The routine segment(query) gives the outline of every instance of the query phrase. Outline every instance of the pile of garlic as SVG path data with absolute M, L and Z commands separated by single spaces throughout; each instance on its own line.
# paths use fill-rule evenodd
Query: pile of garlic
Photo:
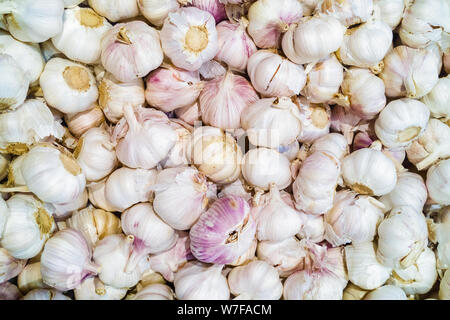
M 0 2 L 0 260 L 0 299 L 49 300 L 182 300 L 205 299 L 363 300 L 450 299 L 450 42 L 450 0 L 100 0 L 9 0 Z

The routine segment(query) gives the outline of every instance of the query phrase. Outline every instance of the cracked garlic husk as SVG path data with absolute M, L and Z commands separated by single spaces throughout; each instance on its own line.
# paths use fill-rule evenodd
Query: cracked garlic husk
M 37 289 L 45 289 L 49 287 L 43 282 L 42 275 L 40 270 L 41 264 L 39 261 L 34 263 L 28 263 L 18 276 L 17 281 L 17 285 L 21 292 L 25 294 L 32 290 Z
M 366 294 L 363 300 L 407 300 L 407 297 L 404 291 L 400 288 L 396 286 L 390 285 L 385 285 L 383 286 L 378 288 Z
M 23 300 L 72 300 L 72 299 L 58 291 L 54 289 L 34 289 L 27 293 L 23 298 Z
M 381 20 L 390 26 L 393 31 L 400 23 L 402 19 L 405 7 L 405 0 L 373 0 L 374 14 L 376 18 Z
M 429 198 L 435 203 L 443 205 L 450 205 L 450 159 L 442 160 L 433 166 L 427 171 L 426 184 L 429 194 Z
M 127 292 L 127 288 L 115 288 L 111 286 L 106 285 L 101 282 L 98 277 L 92 277 L 87 279 L 83 280 L 79 287 L 75 288 L 74 295 L 76 300 L 120 300 L 125 296 Z
M 11 76 L 0 78 L 0 111 L 5 111 L 9 109 L 13 110 L 20 106 L 25 100 L 27 95 L 29 84 L 29 80 L 20 65 L 8 54 L 0 53 L 0 67 L 3 73 Z
M 82 112 L 71 114 L 66 114 L 64 119 L 71 134 L 72 134 L 77 138 L 81 137 L 85 132 L 92 128 L 98 127 L 105 122 L 105 117 L 102 110 L 99 106 L 95 105 L 94 108 Z
M 372 14 L 373 8 L 373 0 L 325 0 L 320 2 L 317 6 L 316 10 L 321 13 L 329 15 L 339 20 L 344 26 L 349 27 L 354 25 L 363 23 L 369 20 Z
M 7 250 L 3 248 L 0 248 L 0 284 L 16 277 L 22 271 L 26 264 L 28 260 L 23 260 L 17 259 L 11 256 Z
M 152 284 L 145 287 L 140 290 L 134 295 L 126 300 L 175 300 L 175 295 L 172 289 L 168 286 L 164 284 Z
M 329 133 L 331 124 L 331 111 L 330 107 L 326 104 L 314 104 L 309 102 L 306 98 L 302 97 L 293 99 L 299 107 L 300 116 L 300 120 L 302 127 L 301 131 L 297 138 L 298 141 L 302 143 L 312 143 L 317 139 Z
M 158 27 L 160 27 L 163 25 L 164 21 L 170 12 L 176 11 L 180 6 L 179 0 L 138 0 L 137 3 L 141 13 L 149 22 Z
M 140 14 L 138 5 L 137 1 L 133 0 L 88 0 L 89 6 L 102 16 L 107 18 L 110 22 L 115 22 L 136 17 Z
M 443 118 L 443 120 L 450 120 L 450 74 L 445 77 L 440 78 L 436 84 L 430 92 L 420 100 L 425 103 L 430 110 L 432 116 L 436 118 Z

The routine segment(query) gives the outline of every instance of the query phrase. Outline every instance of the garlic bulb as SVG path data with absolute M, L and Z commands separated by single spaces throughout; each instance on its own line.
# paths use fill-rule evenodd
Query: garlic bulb
M 390 26 L 393 31 L 400 23 L 402 19 L 405 7 L 406 0 L 373 0 L 373 4 L 375 16 L 376 17 Z
M 107 20 L 90 8 L 81 8 L 77 6 L 71 9 L 66 9 L 64 13 L 63 31 L 51 39 L 56 49 L 57 49 L 70 59 L 84 63 L 91 64 L 99 62 L 101 51 L 101 40 L 103 36 L 112 26 Z
M 186 230 L 190 229 L 204 211 L 208 202 L 207 192 L 210 185 L 207 181 L 205 176 L 197 171 L 197 169 L 190 167 L 173 168 L 166 169 L 158 173 L 154 188 L 155 192 L 153 203 L 153 207 L 155 211 L 161 219 L 173 228 L 179 230 Z
M 10 109 L 14 110 L 25 101 L 27 94 L 29 85 L 29 81 L 25 73 L 18 62 L 15 61 L 12 56 L 0 52 L 0 67 L 2 71 L 11 76 L 0 78 L 0 111 L 4 111 Z
M 17 286 L 9 282 L 5 282 L 0 284 L 0 300 L 20 300 L 21 297 L 22 299 L 22 294 L 17 287 Z
M 205 174 L 212 182 L 224 184 L 233 182 L 239 177 L 241 170 L 242 152 L 235 139 L 229 134 L 218 128 L 207 126 L 203 126 L 195 129 L 193 133 L 190 147 L 188 150 L 188 157 L 201 173 Z
M 151 71 L 160 66 L 163 60 L 163 53 L 160 42 L 159 34 L 157 30 L 143 22 L 137 20 L 130 22 L 117 24 L 105 33 L 101 41 L 101 60 L 102 64 L 106 70 L 113 74 L 115 78 L 122 82 L 130 82 L 138 78 L 144 77 Z
M 450 183 L 449 185 L 450 177 L 450 159 L 446 159 L 448 160 L 443 160 L 438 163 L 430 168 L 427 172 L 426 184 L 429 194 L 429 198 L 434 202 L 443 205 L 450 205 Z
M 90 7 L 94 9 L 97 13 L 106 18 L 112 22 L 116 22 L 121 20 L 133 18 L 138 16 L 140 14 L 138 5 L 136 0 L 113 0 L 115 1 L 107 0 L 89 0 L 88 2 Z
M 102 210 L 113 212 L 117 210 L 113 205 L 106 200 L 106 194 L 105 192 L 107 177 L 99 182 L 94 182 L 89 184 L 87 188 L 88 190 L 88 197 L 90 202 L 97 208 L 104 209 Z
M 27 293 L 23 298 L 23 300 L 73 300 L 60 292 L 54 289 L 34 289 Z
M 273 1 L 269 0 L 258 0 L 249 7 L 248 16 L 249 22 L 248 31 L 258 47 L 263 48 L 268 48 L 279 47 L 282 36 L 288 29 L 290 25 L 299 21 L 303 13 L 303 9 L 301 5 L 298 1 L 292 0 Z
M 223 265 L 208 265 L 197 261 L 195 262 L 189 262 L 180 270 L 175 274 L 174 285 L 177 299 L 182 300 L 229 300 L 230 294 L 226 277 L 222 273 Z
M 82 193 L 80 193 L 78 197 L 74 200 L 65 204 L 53 204 L 51 205 L 55 208 L 55 212 L 53 213 L 53 217 L 54 217 L 56 221 L 60 221 L 65 220 L 72 215 L 73 211 L 75 211 L 86 207 L 87 206 L 88 198 L 88 193 L 86 189 L 84 189 Z
M 382 196 L 379 200 L 386 206 L 386 210 L 390 210 L 396 207 L 403 206 L 410 206 L 414 208 L 419 212 L 421 212 L 425 204 L 428 195 L 426 187 L 423 178 L 418 174 L 411 172 L 400 172 L 398 176 L 397 182 L 395 188 L 389 193 Z
M 211 80 L 217 77 L 222 76 L 227 72 L 227 70 L 223 64 L 218 62 L 214 60 L 210 60 L 205 62 L 204 62 L 200 68 L 198 70 L 200 74 L 203 78 L 207 80 Z
M 316 152 L 325 152 L 334 156 L 336 159 L 341 160 L 349 153 L 349 147 L 345 138 L 342 134 L 336 133 L 329 133 L 315 140 L 313 144 L 309 148 L 309 153 L 312 154 Z
M 430 117 L 430 111 L 424 103 L 413 99 L 404 98 L 402 99 L 394 100 L 387 104 L 385 108 L 381 112 L 375 123 L 375 131 L 377 136 L 386 147 L 391 148 L 400 148 L 408 146 L 413 141 L 419 137 L 425 130 Z
M 369 292 L 364 298 L 363 300 L 407 300 L 407 298 L 405 292 L 400 288 L 396 286 L 390 285 L 385 285 L 383 286 L 378 288 L 373 291 Z
M 41 144 L 34 147 L 28 152 L 23 160 L 21 167 L 21 172 L 28 189 L 43 201 L 58 204 L 65 204 L 76 199 L 83 191 L 85 187 L 86 181 L 85 177 L 80 167 L 71 154 L 62 148 L 56 148 L 49 144 Z
M 373 8 L 373 0 L 348 0 L 344 1 L 338 0 L 324 0 L 319 3 L 316 10 L 321 13 L 329 15 L 339 20 L 343 25 L 347 27 L 365 22 L 369 20 L 372 14 Z
M 30 99 L 20 106 L 17 110 L 0 114 L 0 151 L 20 155 L 28 151 L 29 146 L 44 140 L 49 137 L 53 137 L 57 139 L 61 139 L 65 133 L 64 127 L 54 119 L 53 115 L 47 105 L 39 100 Z
M 97 181 L 102 179 L 109 175 L 116 167 L 118 163 L 114 147 L 110 140 L 111 136 L 104 128 L 94 127 L 85 132 L 78 141 L 77 146 L 74 152 L 74 157 L 81 168 L 85 176 L 87 181 Z
M 150 255 L 148 259 L 150 267 L 153 271 L 160 273 L 168 282 L 173 282 L 174 278 L 174 274 L 187 262 L 194 259 L 190 249 L 190 240 L 188 232 L 178 231 L 178 236 L 176 244 L 173 247 L 166 251 Z
M 383 265 L 395 268 L 400 268 L 404 269 L 409 267 L 415 263 L 428 242 L 428 235 L 427 224 L 422 213 L 417 211 L 413 207 L 405 206 L 401 206 L 393 209 L 380 224 L 378 228 L 378 241 L 377 258 Z
M 200 120 L 201 116 L 201 114 L 198 102 L 195 102 L 194 104 L 183 107 L 175 110 L 176 117 L 188 124 L 194 126 L 196 122 Z
M 284 97 L 280 98 L 269 98 L 261 99 L 251 104 L 241 118 L 241 124 L 243 129 L 247 130 L 248 138 L 253 145 L 271 148 L 277 148 L 281 145 L 285 146 L 290 144 L 295 141 L 297 137 L 301 132 L 302 126 L 299 120 L 300 116 L 297 105 L 292 102 L 289 98 Z
M 365 148 L 357 150 L 346 156 L 342 161 L 342 174 L 345 184 L 358 193 L 364 195 L 375 196 L 379 196 L 390 193 L 395 187 L 397 180 L 397 174 L 394 162 L 375 147 L 379 147 L 379 143 L 375 142 L 370 148 Z
M 146 100 L 150 105 L 165 112 L 169 112 L 179 108 L 194 104 L 204 87 L 204 82 L 200 81 L 200 77 L 198 71 L 187 71 L 171 66 L 156 69 L 147 77 L 145 94 Z
M 384 68 L 380 75 L 385 84 L 387 97 L 406 97 L 419 99 L 426 95 L 431 91 L 438 81 L 442 63 L 440 53 L 438 54 L 439 49 L 431 47 L 420 49 L 415 49 L 402 45 L 396 47 L 385 56 L 384 63 Z
M 124 115 L 124 109 L 126 105 L 130 105 L 133 107 L 138 107 L 145 104 L 145 94 L 144 81 L 140 78 L 132 80 L 128 82 L 119 82 L 111 73 L 107 72 L 101 80 L 99 84 L 99 98 L 98 103 L 106 117 L 111 123 L 117 123 Z
M 384 217 L 384 206 L 374 198 L 360 195 L 352 191 L 343 190 L 336 193 L 332 209 L 327 212 L 324 219 L 325 223 L 325 239 L 334 246 L 350 243 L 354 244 L 362 242 L 372 241 L 376 233 L 377 227 Z
M 125 115 L 115 127 L 112 138 L 113 143 L 117 143 L 116 148 L 117 157 L 121 163 L 131 168 L 136 168 L 151 169 L 157 166 L 158 163 L 166 157 L 176 142 L 178 137 L 176 132 L 170 124 L 168 117 L 162 112 L 154 109 L 141 107 L 134 109 L 131 105 L 126 105 L 124 109 Z
M 307 98 L 307 100 L 313 103 L 325 103 L 332 99 L 337 92 L 338 92 L 344 76 L 343 67 L 334 54 L 315 64 L 311 70 L 307 74 L 307 81 L 305 86 L 300 93 Z
M 232 294 L 236 296 L 244 296 L 248 299 L 263 300 L 277 300 L 281 297 L 283 289 L 278 273 L 274 267 L 263 261 L 253 261 L 243 266 L 235 267 L 228 275 L 228 283 Z
M 292 179 L 290 172 L 290 164 L 288 159 L 277 151 L 272 149 L 262 147 L 254 149 L 248 151 L 243 158 L 242 175 L 249 184 L 253 186 L 267 191 L 271 185 L 275 184 L 277 188 L 281 190 L 291 185 Z
M 215 201 L 207 211 L 203 214 L 200 217 L 190 230 L 190 246 L 192 254 L 200 261 L 208 263 L 225 264 L 230 263 L 247 251 L 250 246 L 255 235 L 256 225 L 253 218 L 250 213 L 250 206 L 246 200 L 238 196 L 226 196 Z
M 323 241 L 325 232 L 324 220 L 324 216 L 322 215 L 307 214 L 300 211 L 303 222 L 303 226 L 297 235 L 300 239 L 305 239 L 313 243 L 318 243 Z
M 24 268 L 19 275 L 17 279 L 17 284 L 21 292 L 25 294 L 32 290 L 37 289 L 44 289 L 49 287 L 43 283 L 42 276 L 40 269 L 41 264 L 39 261 L 34 263 L 28 263 Z
M 180 6 L 179 0 L 136 0 L 141 13 L 149 22 L 158 27 L 160 27 L 163 25 L 164 21 L 170 12 L 176 11 Z
M 317 139 L 329 133 L 330 129 L 331 122 L 330 121 L 331 117 L 331 113 L 329 105 L 324 104 L 313 104 L 309 102 L 306 98 L 303 97 L 294 99 L 299 107 L 300 115 L 300 120 L 302 125 L 302 129 L 300 133 L 297 138 L 299 142 L 304 143 L 312 143 Z
M 203 63 L 214 58 L 219 49 L 217 32 L 214 18 L 209 12 L 193 7 L 187 7 L 168 14 L 168 18 L 165 20 L 160 34 L 162 47 L 166 56 L 169 57 L 173 64 L 178 67 L 190 71 L 194 71 L 199 69 Z
M 315 62 L 325 58 L 335 51 L 339 49 L 343 42 L 344 35 L 346 28 L 334 17 L 326 15 L 320 15 L 316 16 L 302 18 L 297 24 L 292 24 L 289 29 L 283 37 L 282 42 L 283 51 L 290 60 L 295 63 L 300 64 Z
M 404 269 L 394 269 L 391 277 L 387 283 L 394 285 L 403 289 L 407 295 L 418 294 L 424 294 L 430 291 L 437 279 L 436 264 L 436 260 L 434 252 L 430 248 L 426 248 L 420 255 L 414 265 Z
M 39 253 L 55 228 L 55 224 L 51 214 L 50 208 L 31 195 L 20 194 L 16 194 L 6 201 L 9 210 L 5 220 L 3 231 L 0 243 L 2 247 L 8 251 L 15 259 L 28 259 L 34 257 Z
M 221 198 L 228 195 L 236 195 L 241 197 L 248 201 L 252 198 L 251 194 L 250 194 L 245 182 L 240 179 L 239 179 L 234 182 L 230 184 L 223 186 L 219 194 L 218 193 L 218 198 Z
M 199 103 L 202 119 L 206 124 L 223 129 L 236 129 L 240 127 L 241 115 L 245 114 L 248 106 L 258 100 L 258 96 L 250 83 L 243 77 L 229 71 L 224 75 L 207 82 L 199 97 Z
M 450 119 L 450 96 L 449 92 L 450 86 L 450 75 L 445 76 L 447 77 L 440 78 L 436 84 L 430 92 L 420 100 L 427 105 L 431 112 L 431 115 L 436 118 L 443 118 L 446 120 Z
M 450 271 L 447 270 L 441 280 L 439 290 L 439 299 L 444 300 L 449 300 L 450 298 Z
M 174 300 L 175 296 L 173 291 L 169 286 L 162 284 L 152 284 L 145 287 L 139 291 L 133 296 L 131 300 Z
M 25 266 L 27 262 L 26 260 L 22 260 L 16 259 L 12 256 L 9 253 L 6 249 L 0 247 L 0 284 L 14 278 L 22 271 Z
M 46 102 L 52 107 L 64 113 L 75 113 L 84 111 L 92 108 L 94 103 L 98 97 L 98 89 L 96 84 L 96 80 L 91 70 L 84 66 L 66 59 L 58 58 L 52 58 L 46 65 L 40 79 L 40 83 Z
M 99 268 L 91 262 L 92 252 L 83 236 L 79 231 L 72 229 L 66 229 L 55 233 L 46 243 L 41 258 L 41 272 L 44 283 L 61 291 L 65 291 L 73 289 L 80 285 L 83 280 L 89 277 L 94 276 L 99 272 Z
M 350 281 L 361 288 L 367 290 L 372 290 L 381 286 L 389 279 L 392 269 L 379 263 L 376 258 L 376 254 L 373 242 L 369 241 L 367 242 L 353 243 L 344 247 L 345 253 L 346 264 Z
M 93 277 L 87 279 L 83 281 L 79 287 L 74 289 L 75 300 L 120 300 L 127 294 L 127 289 L 121 288 L 115 288 L 111 286 L 104 285 L 97 277 Z
M 226 63 L 232 70 L 245 71 L 250 57 L 257 49 L 253 41 L 247 33 L 246 30 L 248 23 L 243 17 L 238 23 L 234 23 L 227 21 L 223 21 L 216 26 L 218 37 L 218 42 L 219 50 L 215 58 L 217 61 Z M 214 2 L 218 0 L 214 0 L 209 2 Z
M 73 114 L 69 114 L 65 115 L 64 119 L 70 132 L 77 138 L 78 138 L 91 128 L 97 127 L 101 125 L 105 121 L 105 117 L 101 108 L 96 105 L 94 108 L 81 112 Z
M 157 174 L 156 170 L 136 169 L 131 169 L 126 167 L 122 167 L 114 171 L 107 179 L 104 191 L 105 199 L 115 210 L 106 210 L 109 211 L 119 211 L 121 212 L 135 204 L 141 202 L 145 202 L 149 201 L 152 193 L 151 187 L 155 184 Z
M 291 237 L 280 241 L 259 241 L 257 249 L 257 258 L 266 262 L 275 267 L 281 277 L 287 277 L 302 267 L 302 262 L 306 255 L 305 249 L 299 240 L 295 237 Z
M 0 12 L 3 16 L 3 21 L 5 28 L 17 39 L 24 42 L 38 43 L 43 42 L 56 35 L 62 31 L 63 24 L 64 4 L 64 0 L 17 0 L 13 1 L 3 1 L 0 7 Z
M 98 241 L 111 234 L 116 234 L 121 233 L 121 222 L 119 218 L 110 212 L 105 211 L 100 209 L 96 209 L 92 207 L 87 207 L 87 208 L 77 211 L 69 218 L 66 221 L 68 227 L 77 230 L 82 233 L 89 246 L 93 249 Z
M 427 219 L 428 226 L 429 232 L 429 238 L 433 243 L 437 243 L 436 254 L 436 262 L 438 271 L 441 276 L 441 272 L 449 268 L 450 264 L 450 236 L 448 230 L 450 223 L 450 207 L 446 206 L 440 213 L 437 219 L 437 224 Z
M 225 4 L 220 0 L 179 0 L 180 4 L 184 4 L 186 2 L 191 2 L 193 6 L 205 11 L 209 12 L 214 17 L 217 24 L 228 17 L 225 8 Z
M 118 289 L 127 289 L 137 284 L 145 271 L 149 268 L 147 260 L 143 259 L 130 270 L 126 270 L 133 247 L 134 237 L 121 234 L 114 234 L 107 236 L 98 242 L 93 253 L 94 262 L 100 266 L 101 270 L 98 275 L 99 276 L 99 280 L 107 286 L 111 286 Z
M 171 168 L 182 167 L 186 166 L 190 164 L 190 160 L 188 157 L 188 150 L 190 146 L 190 142 L 192 137 L 192 133 L 193 128 L 191 127 L 181 119 L 173 119 L 171 123 L 175 128 L 178 138 L 173 148 L 169 152 L 166 158 L 162 160 L 159 164 L 163 169 Z

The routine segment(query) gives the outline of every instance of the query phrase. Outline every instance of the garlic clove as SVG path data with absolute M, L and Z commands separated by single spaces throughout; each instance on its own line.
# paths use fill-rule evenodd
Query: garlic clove
M 40 261 L 33 263 L 28 263 L 25 267 L 20 273 L 17 280 L 18 286 L 20 290 L 23 294 L 26 294 L 32 290 L 37 289 L 44 289 L 49 288 L 43 281 L 41 271 L 40 272 L 41 265 Z
M 311 103 L 303 97 L 295 97 L 294 100 L 299 108 L 299 119 L 303 128 L 297 138 L 298 141 L 302 143 L 311 143 L 330 132 L 331 118 L 331 114 L 330 107 L 326 104 L 313 104 Z
M 439 299 L 444 300 L 449 300 L 450 298 L 450 289 L 449 291 L 450 285 L 450 272 L 447 270 L 444 275 L 442 279 L 441 279 L 439 291 Z
M 420 100 L 425 103 L 430 110 L 431 114 L 434 118 L 439 118 L 450 119 L 450 109 L 449 105 L 450 97 L 449 93 L 450 81 L 450 75 L 445 76 L 447 77 L 440 78 L 436 84 L 430 92 Z
M 390 26 L 393 31 L 400 23 L 402 19 L 405 7 L 405 0 L 373 0 L 374 14 L 375 16 Z
M 66 114 L 64 119 L 70 132 L 77 138 L 81 137 L 85 132 L 91 128 L 98 127 L 105 121 L 105 117 L 101 108 L 96 105 L 94 108 L 81 112 L 73 114 Z

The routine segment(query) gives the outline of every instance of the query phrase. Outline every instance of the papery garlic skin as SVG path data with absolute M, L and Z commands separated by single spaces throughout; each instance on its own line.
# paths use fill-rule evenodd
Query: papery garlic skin
M 10 255 L 8 251 L 4 248 L 0 248 L 0 283 L 5 282 L 15 277 L 22 271 L 25 266 L 27 262 L 26 260 L 22 260 L 16 259 Z
M 100 15 L 105 17 L 112 22 L 116 22 L 121 20 L 133 18 L 139 15 L 139 9 L 137 1 L 131 0 L 117 0 L 113 1 L 109 0 L 89 0 L 88 2 L 90 7 L 94 9 Z
M 0 81 L 0 111 L 4 111 L 10 109 L 14 110 L 25 101 L 29 85 L 29 81 L 21 66 L 8 54 L 0 53 L 0 67 L 4 73 L 10 75 L 7 77 L 3 77 Z
M 379 16 L 375 16 L 390 26 L 393 31 L 400 23 L 402 19 L 405 7 L 405 0 L 373 0 L 374 11 Z
M 106 70 L 113 74 L 115 78 L 122 82 L 129 82 L 145 76 L 151 71 L 160 66 L 163 60 L 163 53 L 160 42 L 159 34 L 157 30 L 143 22 L 138 20 L 126 23 L 119 23 L 105 33 L 101 41 L 101 60 L 102 64 Z M 151 53 L 150 57 L 147 53 Z
M 133 296 L 131 300 L 173 300 L 175 299 L 175 295 L 173 291 L 169 286 L 162 284 L 152 284 L 145 287 L 139 291 Z
M 121 300 L 126 295 L 127 291 L 125 288 L 115 288 L 111 286 L 104 285 L 98 278 L 93 277 L 84 280 L 79 287 L 74 289 L 75 300 Z
M 267 148 L 257 148 L 248 151 L 243 158 L 242 175 L 249 184 L 264 190 L 269 190 L 270 185 L 274 183 L 279 190 L 281 190 L 291 185 L 292 179 L 290 172 L 290 165 L 289 161 L 286 157 L 275 150 Z
M 176 297 L 180 300 L 228 300 L 230 297 L 230 293 L 226 277 L 221 272 L 223 268 L 223 265 L 207 265 L 197 261 L 187 263 L 184 267 L 175 274 L 174 284 Z
M 444 274 L 443 278 L 441 280 L 439 290 L 439 299 L 442 300 L 449 300 L 450 298 L 450 271 L 447 270 Z
M 251 244 L 256 232 L 256 225 L 254 220 L 250 213 L 250 206 L 246 200 L 238 196 L 226 196 L 215 201 L 209 209 L 203 214 L 200 217 L 190 230 L 190 246 L 192 254 L 200 261 L 208 263 L 225 264 L 230 263 L 247 251 Z
M 235 267 L 228 275 L 228 283 L 232 294 L 236 296 L 243 295 L 251 299 L 260 300 L 277 300 L 281 297 L 283 289 L 278 273 L 274 267 L 263 261 L 253 261 L 243 266 Z
M 362 289 L 350 282 L 349 283 L 345 289 L 344 290 L 343 296 L 343 300 L 362 300 L 367 293 L 367 290 Z
M 137 2 L 141 13 L 149 22 L 158 27 L 160 27 L 163 25 L 164 21 L 170 12 L 176 11 L 180 6 L 179 0 L 138 0 Z
M 391 285 L 385 285 L 383 286 L 378 288 L 373 291 L 369 292 L 364 298 L 363 300 L 407 300 L 406 294 L 405 293 L 401 288 Z
M 418 174 L 411 172 L 400 172 L 398 176 L 397 182 L 395 188 L 391 192 L 387 194 L 382 196 L 379 200 L 386 206 L 386 210 L 390 210 L 396 207 L 401 206 L 405 206 L 407 205 L 415 208 L 419 212 L 421 212 L 424 206 L 427 199 L 428 194 L 423 178 Z
M 286 146 L 281 146 L 283 145 L 278 146 L 277 150 L 283 155 L 287 157 L 289 161 L 294 161 L 297 157 L 298 151 L 299 153 L 300 147 L 298 141 L 295 141 Z
M 0 10 L 3 16 L 3 22 L 6 29 L 17 39 L 24 42 L 40 43 L 45 41 L 61 32 L 63 24 L 64 0 L 20 0 L 18 1 L 9 1 L 2 3 Z
M 60 292 L 54 289 L 34 289 L 27 293 L 23 298 L 23 300 L 73 300 Z
M 248 74 L 255 89 L 264 96 L 269 97 L 278 97 L 298 95 L 305 85 L 306 81 L 306 74 L 302 65 L 293 63 L 287 59 L 269 50 L 259 50 L 250 56 L 247 67 Z
M 23 160 L 21 167 L 21 172 L 28 189 L 43 201 L 58 204 L 65 204 L 76 199 L 84 190 L 86 183 L 85 177 L 80 167 L 70 153 L 62 149 L 60 150 L 50 145 L 37 145 L 28 152 Z
M 413 99 L 404 98 L 402 99 L 394 100 L 387 104 L 385 108 L 381 112 L 375 123 L 375 131 L 377 136 L 386 147 L 391 148 L 400 148 L 408 146 L 413 140 L 418 138 L 426 129 L 430 115 L 430 111 L 424 103 Z
M 71 134 L 78 138 L 91 128 L 97 127 L 101 125 L 105 121 L 105 117 L 102 110 L 97 106 L 93 108 L 79 113 L 65 115 L 64 119 Z
M 430 92 L 420 100 L 425 103 L 430 110 L 432 117 L 439 118 L 450 119 L 450 93 L 449 95 L 450 87 L 450 75 L 445 76 L 447 77 L 440 78 L 436 84 Z
M 241 120 L 241 115 L 246 114 L 248 106 L 258 100 L 258 95 L 249 82 L 242 76 L 236 75 L 228 71 L 225 75 L 216 78 L 207 82 L 199 97 L 199 103 L 202 119 L 206 124 L 223 129 L 236 129 L 240 128 Z
M 365 22 L 369 20 L 373 10 L 373 0 L 349 0 L 345 1 L 337 0 L 325 0 L 320 2 L 317 6 L 316 10 L 321 13 L 329 15 L 339 20 L 343 25 L 347 27 Z
M 92 108 L 93 104 L 98 99 L 98 89 L 96 84 L 96 80 L 91 70 L 84 66 L 66 59 L 58 58 L 54 58 L 48 61 L 40 78 L 40 83 L 46 102 L 52 107 L 64 113 L 75 113 L 84 111 Z
M 175 66 L 191 71 L 198 70 L 204 62 L 212 59 L 217 53 L 219 49 L 218 44 L 218 40 L 214 17 L 208 12 L 192 7 L 182 8 L 175 12 L 168 14 L 168 18 L 164 22 L 161 32 L 161 42 L 165 55 L 167 55 Z
M 80 0 L 63 0 L 64 2 L 65 8 L 70 8 L 78 5 L 82 3 L 84 1 Z
M 450 159 L 446 159 L 448 160 L 443 160 L 438 163 L 430 168 L 427 172 L 426 184 L 428 191 L 430 199 L 434 202 L 443 205 L 450 205 Z
M 346 264 L 350 281 L 361 288 L 367 290 L 372 290 L 381 286 L 389 279 L 392 269 L 379 263 L 376 258 L 376 254 L 373 242 L 369 241 L 367 242 L 353 243 L 344 247 L 345 253 Z
M 434 244 L 438 244 L 435 252 L 436 254 L 436 263 L 438 272 L 441 277 L 444 270 L 448 269 L 450 265 L 450 239 L 449 235 L 448 230 L 450 223 L 450 207 L 448 206 L 440 210 L 436 223 L 427 219 L 428 226 L 429 232 L 429 238 Z
M 302 97 L 295 99 L 296 103 L 299 107 L 300 115 L 300 120 L 302 125 L 302 129 L 300 133 L 297 138 L 298 141 L 302 143 L 312 143 L 317 139 L 329 133 L 330 129 L 331 121 L 330 123 L 331 115 L 331 111 L 329 106 L 325 104 L 313 104 L 309 102 L 306 98 Z
M 283 51 L 290 60 L 295 63 L 300 64 L 315 62 L 326 57 L 333 52 L 339 49 L 342 44 L 346 28 L 334 17 L 326 15 L 318 15 L 320 16 L 306 17 L 302 18 L 297 24 L 292 24 L 289 29 L 283 37 L 282 42 Z
M 248 31 L 257 46 L 261 48 L 268 48 L 279 47 L 282 36 L 288 29 L 290 25 L 299 21 L 303 13 L 303 8 L 298 1 L 292 0 L 273 1 L 269 0 L 258 0 L 249 7 L 248 16 L 249 22 Z
M 428 243 L 428 234 L 427 225 L 423 214 L 412 207 L 406 206 L 401 206 L 393 209 L 378 226 L 378 239 L 377 258 L 383 265 L 394 268 L 407 268 L 415 263 L 417 259 Z

